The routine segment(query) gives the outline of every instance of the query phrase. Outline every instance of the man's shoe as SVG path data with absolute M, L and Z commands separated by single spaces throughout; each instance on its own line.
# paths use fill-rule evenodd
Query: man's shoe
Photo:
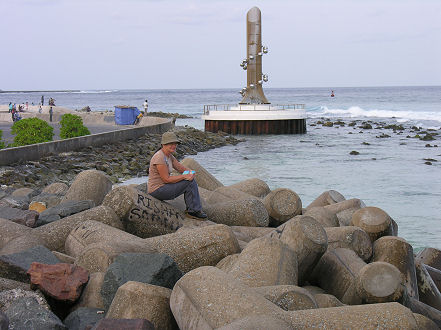
M 190 218 L 201 219 L 206 219 L 207 217 L 207 215 L 201 210 L 199 211 L 186 211 L 187 216 L 192 217 Z

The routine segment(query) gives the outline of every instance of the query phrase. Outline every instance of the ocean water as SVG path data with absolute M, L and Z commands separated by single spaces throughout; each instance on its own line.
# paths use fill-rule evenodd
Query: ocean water
M 369 206 L 376 206 L 387 212 L 399 225 L 399 235 L 412 244 L 415 249 L 429 246 L 441 249 L 441 86 L 427 87 L 385 87 L 333 88 L 336 97 L 330 98 L 331 88 L 265 89 L 265 94 L 272 104 L 305 103 L 307 112 L 307 134 L 299 135 L 240 136 L 247 141 L 236 145 L 215 149 L 192 156 L 221 181 L 227 185 L 249 178 L 257 177 L 267 182 L 271 189 L 288 187 L 297 193 L 305 206 L 326 190 L 335 189 L 348 198 L 360 198 Z M 44 92 L 45 100 L 54 97 L 57 105 L 75 109 L 90 106 L 93 111 L 112 110 L 115 105 L 130 105 L 142 108 L 143 99 L 149 99 L 149 111 L 176 112 L 189 115 L 195 118 L 178 120 L 176 125 L 188 125 L 203 130 L 203 122 L 200 118 L 205 104 L 234 104 L 241 100 L 237 89 L 215 90 L 128 90 L 61 92 Z M 341 119 L 348 123 L 353 120 L 373 121 L 373 130 L 364 130 L 354 126 L 335 127 L 309 126 L 321 118 Z M 38 103 L 42 93 L 0 93 L 0 104 L 28 102 Z M 435 130 L 440 133 L 436 141 L 424 141 L 407 137 L 419 133 L 410 131 L 412 126 Z M 405 125 L 406 129 L 401 135 L 389 130 L 375 129 L 375 122 Z M 143 182 L 146 178 L 135 178 L 130 182 Z M 358 151 L 359 155 L 349 155 L 352 150 Z M 382 133 L 391 137 L 380 138 Z M 426 147 L 426 144 L 435 145 L 439 147 Z M 425 164 L 430 158 L 432 165 Z

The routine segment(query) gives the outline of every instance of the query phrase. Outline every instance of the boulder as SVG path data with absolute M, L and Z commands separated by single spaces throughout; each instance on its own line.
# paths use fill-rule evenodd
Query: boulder
M 116 257 L 114 262 L 110 265 L 106 272 L 101 289 L 101 293 L 105 308 L 108 309 L 119 287 L 129 281 L 133 281 L 166 287 L 171 289 L 182 274 L 175 262 L 167 254 L 154 253 L 150 254 L 144 253 L 125 253 Z
M 72 312 L 64 319 L 64 323 L 69 330 L 82 330 L 89 326 L 91 328 L 102 319 L 104 318 L 104 314 L 101 309 L 95 308 L 91 308 L 81 307 Z
M 37 193 L 34 189 L 28 188 L 18 188 L 12 192 L 11 196 L 16 197 L 25 197 L 29 199 L 37 194 Z
M 338 192 L 334 190 L 330 190 L 324 192 L 320 195 L 305 208 L 307 209 L 319 206 L 324 206 L 340 202 L 345 200 L 344 196 Z
M 141 238 L 145 238 L 172 233 L 177 231 L 183 224 L 183 216 L 182 212 L 168 204 L 159 200 L 132 187 L 126 186 L 121 186 L 112 190 L 104 199 L 103 204 L 113 209 L 123 222 L 126 231 Z
M 0 277 L 0 292 L 14 289 L 21 289 L 27 291 L 31 290 L 29 284 L 5 278 Z
M 6 278 L 23 282 L 28 282 L 29 280 L 27 272 L 33 262 L 38 262 L 48 264 L 55 264 L 60 261 L 54 256 L 50 250 L 43 246 L 37 246 L 26 250 L 22 252 L 6 255 L 0 255 L 0 276 Z
M 171 312 L 169 303 L 172 290 L 167 288 L 139 282 L 130 281 L 119 287 L 105 318 L 118 319 L 147 319 L 154 325 L 155 329 L 169 330 L 178 328 Z
M 79 173 L 75 178 L 73 182 L 63 198 L 63 202 L 75 200 L 75 201 L 92 200 L 96 205 L 100 205 L 106 195 L 112 188 L 112 182 L 105 173 L 100 171 L 94 170 L 87 170 Z
M 9 327 L 9 320 L 7 316 L 1 310 L 0 313 L 0 330 L 7 330 Z
M 4 207 L 8 207 L 17 208 L 23 210 L 27 210 L 29 206 L 29 198 L 27 197 L 16 197 L 8 196 L 0 200 L 0 208 Z
M 37 301 L 31 297 L 19 299 L 13 302 L 6 312 L 7 317 L 9 318 L 9 325 L 11 329 L 30 329 L 65 330 L 67 328 L 55 314 L 39 305 Z
M 37 226 L 41 226 L 60 219 L 95 207 L 95 203 L 91 200 L 87 200 L 81 201 L 71 200 L 73 201 L 69 201 L 63 202 L 51 208 L 47 209 L 40 214 L 37 222 Z
M 37 211 L 29 210 L 24 210 L 16 208 L 10 207 L 0 207 L 0 217 L 11 221 L 16 223 L 30 227 L 35 227 L 39 214 Z
M 79 298 L 83 288 L 89 278 L 88 272 L 82 268 L 71 264 L 61 263 L 53 265 L 49 265 L 36 262 L 33 262 L 27 273 L 30 275 L 31 288 L 41 290 L 46 295 L 59 301 L 74 302 Z
M 50 310 L 50 307 L 46 299 L 42 293 L 38 291 L 33 291 L 25 290 L 18 288 L 13 289 L 0 292 L 0 311 L 6 312 L 13 303 L 19 299 L 24 298 L 31 298 L 35 299 L 40 306 L 47 310 Z

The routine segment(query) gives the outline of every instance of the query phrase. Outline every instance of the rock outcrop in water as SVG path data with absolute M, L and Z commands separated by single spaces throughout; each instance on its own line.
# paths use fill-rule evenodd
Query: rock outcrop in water
M 105 328 L 109 326 L 164 329 L 223 329 L 368 328 L 435 329 L 441 325 L 441 250 L 426 248 L 415 257 L 411 245 L 398 236 L 398 224 L 383 209 L 365 205 L 361 199 L 348 199 L 335 190 L 325 191 L 306 207 L 302 205 L 299 195 L 287 187 L 271 191 L 266 183 L 258 179 L 249 179 L 226 187 L 195 161 L 187 158 L 183 162 L 197 170 L 196 180 L 201 183 L 200 192 L 204 209 L 209 213 L 208 220 L 200 221 L 185 217 L 183 198 L 163 203 L 145 193 L 145 185 L 116 187 L 109 191 L 105 173 L 96 170 L 81 172 L 69 187 L 57 183 L 45 188 L 41 194 L 11 188 L 3 189 L 0 202 L 11 208 L 26 210 L 27 199 L 47 200 L 47 211 L 60 208 L 67 196 L 94 201 L 88 210 L 69 208 L 69 215 L 35 228 L 27 227 L 27 223 L 8 219 L 0 219 L 0 319 L 2 326 L 20 327 L 25 324 L 43 328 L 59 328 L 76 326 Z M 36 280 L 26 276 L 26 272 L 35 276 L 36 265 L 40 268 L 79 269 L 83 281 L 67 280 L 67 273 L 51 272 L 51 281 L 40 286 L 56 287 L 57 294 L 49 294 L 47 288 L 37 295 L 31 289 L 35 289 Z M 63 294 L 78 291 L 70 301 Z M 77 188 L 88 183 L 90 192 Z M 81 193 L 69 194 L 71 189 Z M 89 281 L 82 288 L 84 278 Z M 43 317 L 35 318 L 36 312 Z

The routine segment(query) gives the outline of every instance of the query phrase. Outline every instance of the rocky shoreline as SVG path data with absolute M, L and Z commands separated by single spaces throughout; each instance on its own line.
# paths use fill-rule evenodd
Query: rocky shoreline
M 203 207 L 209 219 L 200 221 L 186 217 L 182 195 L 173 201 L 162 202 L 145 193 L 145 184 L 114 187 L 107 174 L 94 169 L 80 172 L 69 186 L 61 182 L 53 183 L 40 192 L 29 188 L 12 189 L 0 196 L 0 320 L 1 328 L 80 329 L 289 329 L 313 328 L 330 329 L 344 328 L 365 329 L 437 329 L 441 324 L 441 250 L 426 248 L 415 255 L 411 245 L 398 235 L 398 224 L 382 209 L 366 205 L 360 198 L 347 199 L 335 190 L 325 191 L 305 207 L 297 193 L 288 188 L 270 189 L 264 181 L 256 178 L 225 186 L 191 157 L 181 161 L 187 167 L 195 170 Z
M 38 161 L 29 161 L 25 163 L 0 167 L 0 185 L 9 186 L 16 188 L 25 187 L 40 189 L 54 182 L 62 182 L 69 185 L 80 171 L 91 169 L 95 169 L 105 172 L 114 184 L 133 177 L 147 176 L 150 159 L 160 146 L 161 134 L 148 134 L 136 140 L 129 140 L 118 143 L 95 147 L 89 147 L 80 151 L 64 153 L 43 158 Z M 189 127 L 175 127 L 176 133 L 182 142 L 177 151 L 177 158 L 181 159 L 186 155 L 191 155 L 229 144 L 234 145 L 242 141 L 229 135 L 221 133 L 216 134 L 202 131 Z

